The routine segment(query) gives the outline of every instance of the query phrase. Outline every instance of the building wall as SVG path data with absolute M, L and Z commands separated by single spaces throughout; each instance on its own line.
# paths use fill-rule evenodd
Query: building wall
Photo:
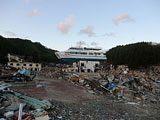
M 85 71 L 84 72 L 96 72 L 95 69 L 96 71 L 96 67 L 97 69 L 100 63 L 99 61 L 80 61 L 79 63 L 81 68 Z M 84 71 L 80 71 L 82 72 Z
M 23 62 L 8 62 L 8 66 L 11 66 L 18 69 L 23 69 L 23 68 L 27 69 L 31 71 L 40 71 L 41 69 L 41 64 L 37 63 Z
M 76 63 L 73 63 L 73 68 L 75 72 L 97 72 L 98 67 L 99 69 L 100 62 L 98 61 L 80 61 Z
M 17 56 L 12 55 L 8 53 L 8 60 L 9 62 L 14 59 L 15 60 L 19 62 L 21 62 L 25 61 Z

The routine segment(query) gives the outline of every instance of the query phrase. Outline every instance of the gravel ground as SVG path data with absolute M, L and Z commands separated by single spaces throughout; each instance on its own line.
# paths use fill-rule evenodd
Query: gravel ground
M 77 104 L 69 104 L 56 101 L 53 100 L 52 103 L 53 104 L 55 105 L 55 108 L 49 112 L 49 117 L 50 115 L 51 120 L 160 120 L 160 107 L 159 103 L 146 103 L 148 102 L 138 103 L 130 102 L 119 100 L 116 98 L 109 96 L 106 97 L 106 96 L 95 100 L 93 100 L 89 102 Z

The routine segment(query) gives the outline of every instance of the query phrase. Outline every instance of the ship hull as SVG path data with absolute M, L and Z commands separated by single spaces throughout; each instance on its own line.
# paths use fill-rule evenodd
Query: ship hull
M 84 55 L 86 56 L 80 55 L 65 55 L 65 53 L 61 52 L 56 52 L 56 56 L 59 57 L 57 58 L 65 62 L 76 62 L 82 60 L 83 60 L 87 61 L 85 60 L 90 61 L 106 61 L 107 60 L 105 56 L 88 56 Z

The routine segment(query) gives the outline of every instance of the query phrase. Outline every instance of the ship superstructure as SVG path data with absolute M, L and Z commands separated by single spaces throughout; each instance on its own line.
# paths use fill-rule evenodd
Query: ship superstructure
M 57 52 L 55 53 L 59 60 L 60 58 L 62 61 L 69 62 L 73 62 L 82 60 L 95 61 L 105 61 L 107 59 L 106 56 L 102 50 L 97 48 L 92 48 L 82 47 L 84 48 L 78 47 L 72 47 L 68 49 L 68 50 L 60 52 Z

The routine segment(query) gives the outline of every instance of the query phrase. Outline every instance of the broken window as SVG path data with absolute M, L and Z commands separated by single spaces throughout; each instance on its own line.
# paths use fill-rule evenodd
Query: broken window
M 31 66 L 32 66 L 32 64 L 28 65 Z
M 98 67 L 98 64 L 95 64 L 95 67 Z
M 26 64 L 23 64 L 23 66 L 26 66 Z
M 84 66 L 84 63 L 81 63 L 81 66 Z
M 87 72 L 91 72 L 91 70 L 89 69 L 87 69 Z
M 37 67 L 40 65 L 36 64 Z
M 19 64 L 16 65 L 19 66 Z
M 85 72 L 84 69 L 81 69 L 81 72 Z

